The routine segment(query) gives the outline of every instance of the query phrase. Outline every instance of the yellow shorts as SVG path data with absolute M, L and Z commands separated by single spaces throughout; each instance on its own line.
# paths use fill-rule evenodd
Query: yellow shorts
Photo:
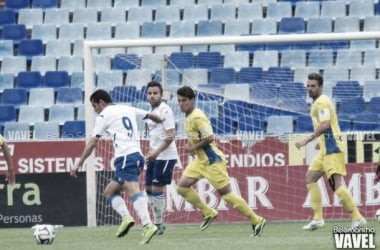
M 309 170 L 320 171 L 324 171 L 328 179 L 334 174 L 339 174 L 343 176 L 347 175 L 346 174 L 346 170 L 345 157 L 343 152 L 338 152 L 340 153 L 336 153 L 325 155 L 320 154 L 322 153 L 318 153 L 314 158 L 310 166 L 309 165 Z
M 212 186 L 218 190 L 227 186 L 230 182 L 225 161 L 216 162 L 210 165 L 205 165 L 201 163 L 198 159 L 194 159 L 193 161 L 188 164 L 183 173 L 183 175 L 190 178 L 198 179 L 206 178 L 210 182 Z

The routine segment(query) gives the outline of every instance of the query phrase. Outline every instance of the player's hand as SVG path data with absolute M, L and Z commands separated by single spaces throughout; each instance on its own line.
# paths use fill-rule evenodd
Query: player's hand
M 191 144 L 187 144 L 183 146 L 184 151 L 187 153 L 194 153 L 194 150 Z
M 73 178 L 77 178 L 77 172 L 80 166 L 76 165 L 70 170 L 70 176 L 75 177 Z
M 299 149 L 305 145 L 304 141 L 298 141 L 300 142 L 296 142 L 295 145 L 297 149 Z
M 155 153 L 155 151 L 149 151 L 147 155 L 145 157 L 146 162 L 153 161 L 157 158 L 158 154 L 159 153 Z
M 10 185 L 14 185 L 15 183 L 15 173 L 13 169 L 8 169 L 7 173 L 6 174 L 6 182 L 7 180 Z
M 380 181 L 380 165 L 378 165 L 376 171 L 375 181 L 376 183 Z

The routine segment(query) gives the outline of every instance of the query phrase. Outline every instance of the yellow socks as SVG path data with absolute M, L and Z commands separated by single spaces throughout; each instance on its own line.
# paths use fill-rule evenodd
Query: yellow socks
M 255 225 L 259 223 L 261 219 L 258 215 L 254 213 L 252 209 L 250 208 L 246 202 L 246 201 L 236 194 L 231 192 L 223 196 L 223 199 L 229 204 L 236 210 L 243 215 L 247 217 L 251 220 L 252 224 Z
M 335 192 L 335 193 L 340 199 L 342 205 L 346 210 L 348 212 L 352 214 L 352 218 L 354 221 L 358 221 L 362 219 L 362 216 L 356 206 L 351 195 L 345 186 L 340 186 Z
M 212 209 L 207 206 L 205 202 L 202 201 L 199 197 L 198 193 L 192 188 L 185 188 L 177 186 L 177 192 L 187 201 L 193 205 L 197 208 L 200 209 L 203 215 L 207 215 L 211 213 L 212 211 Z
M 319 187 L 317 183 L 311 183 L 306 185 L 310 195 L 310 200 L 311 206 L 314 212 L 314 220 L 321 220 L 323 219 L 322 200 L 321 192 Z

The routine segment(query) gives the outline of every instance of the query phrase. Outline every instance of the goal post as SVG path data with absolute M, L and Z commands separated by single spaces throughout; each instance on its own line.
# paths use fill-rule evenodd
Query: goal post
M 140 39 L 120 40 L 98 40 L 94 41 L 84 40 L 84 100 L 85 108 L 86 130 L 87 139 L 90 135 L 94 124 L 94 112 L 89 102 L 89 98 L 95 87 L 93 54 L 92 49 L 109 48 L 127 48 L 153 46 L 157 47 L 162 46 L 208 45 L 212 44 L 219 45 L 234 44 L 232 45 L 243 44 L 266 44 L 308 42 L 339 41 L 366 40 L 373 39 L 380 40 L 380 32 L 349 32 L 347 33 L 334 33 L 300 34 L 269 35 L 251 36 L 229 36 L 207 37 L 177 38 Z M 97 191 L 96 174 L 95 169 L 96 161 L 95 152 L 86 160 L 86 166 L 91 166 L 86 169 L 87 173 L 87 204 L 88 226 L 95 226 L 99 224 L 96 217 L 97 213 L 96 209 L 98 197 Z M 251 185 L 257 185 L 262 184 L 266 181 L 259 178 L 247 177 L 248 188 L 255 188 Z M 230 147 L 236 146 L 237 147 L 244 146 L 253 147 L 254 145 L 260 147 L 256 141 L 240 139 L 242 145 L 230 145 Z M 288 174 L 293 174 L 296 176 L 288 176 L 285 178 L 293 178 L 291 177 L 304 178 L 301 176 L 297 176 L 297 173 L 291 173 L 285 168 L 284 172 L 278 171 L 277 175 Z M 261 202 L 265 203 L 265 197 L 256 196 L 258 197 L 248 197 L 250 204 L 256 204 L 256 199 L 262 199 Z M 176 198 L 173 187 L 169 187 L 167 193 L 174 196 L 172 203 L 180 202 Z M 225 204 L 219 203 L 219 209 L 225 209 Z M 215 202 L 211 196 L 207 198 L 210 203 Z M 257 156 L 257 160 L 265 158 L 265 155 Z M 184 211 L 192 211 L 186 204 Z M 289 147 L 289 154 L 294 153 L 294 149 Z M 207 183 L 201 183 L 207 192 Z M 336 205 L 337 201 L 333 201 L 328 204 Z M 249 155 L 247 156 L 248 161 L 252 161 Z M 171 204 L 174 206 L 179 206 L 182 204 Z M 183 121 L 178 123 L 183 126 Z M 293 207 L 289 203 L 287 207 Z M 279 159 L 280 162 L 285 159 Z M 296 165 L 301 163 L 295 162 Z M 236 182 L 234 185 L 239 186 Z

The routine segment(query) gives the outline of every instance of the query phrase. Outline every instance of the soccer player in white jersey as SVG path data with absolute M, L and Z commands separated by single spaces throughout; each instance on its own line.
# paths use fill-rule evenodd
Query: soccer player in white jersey
M 0 135 L 0 146 L 2 150 L 4 158 L 6 162 L 7 166 L 6 181 L 11 185 L 15 184 L 15 171 L 13 165 L 12 157 L 8 146 L 4 137 Z
M 149 132 L 149 137 L 150 141 L 148 154 L 145 156 L 147 164 L 145 187 L 149 202 L 153 215 L 154 224 L 159 228 L 156 234 L 160 235 L 164 233 L 165 229 L 164 221 L 163 221 L 165 202 L 165 186 L 171 184 L 173 170 L 178 158 L 176 145 L 174 141 L 175 135 L 175 123 L 173 111 L 162 99 L 163 95 L 163 89 L 160 83 L 156 81 L 152 81 L 147 84 L 147 96 L 148 100 L 151 105 L 151 112 L 165 119 L 163 123 L 156 123 L 150 120 L 147 120 L 147 125 Z
M 139 174 L 143 168 L 144 164 L 144 158 L 141 152 L 139 133 L 137 129 L 137 117 L 153 119 L 157 122 L 162 122 L 161 118 L 153 114 L 143 110 L 124 105 L 113 104 L 109 94 L 106 90 L 98 89 L 90 97 L 91 104 L 97 114 L 91 138 L 87 143 L 79 160 L 72 169 L 70 174 L 75 177 L 78 169 L 82 167 L 85 161 L 97 145 L 99 140 L 104 133 L 108 134 L 113 141 L 114 151 L 114 164 L 116 173 L 114 177 L 105 188 L 104 194 L 114 210 L 122 216 L 122 222 L 116 234 L 117 238 L 126 235 L 135 222 L 129 212 L 124 200 L 120 194 L 121 191 L 126 192 L 131 199 L 135 210 L 143 226 L 142 240 L 140 244 L 147 244 L 156 233 L 157 228 L 152 222 L 148 210 L 148 204 L 146 196 L 140 191 L 139 184 Z

